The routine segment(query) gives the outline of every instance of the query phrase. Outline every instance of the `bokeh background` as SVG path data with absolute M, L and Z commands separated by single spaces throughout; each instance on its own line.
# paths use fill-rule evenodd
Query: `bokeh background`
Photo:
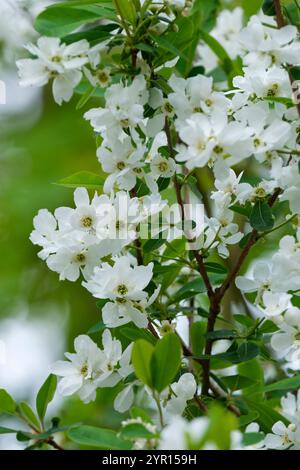
M 62 359 L 64 351 L 72 351 L 74 337 L 87 332 L 100 318 L 94 301 L 87 291 L 81 287 L 80 283 L 60 282 L 57 274 L 50 271 L 44 262 L 37 257 L 38 247 L 33 246 L 29 239 L 33 226 L 33 218 L 41 207 L 51 211 L 60 206 L 73 204 L 73 190 L 55 185 L 57 181 L 80 170 L 99 172 L 100 168 L 96 158 L 96 145 L 91 126 L 82 118 L 86 108 L 76 111 L 75 107 L 80 96 L 75 97 L 71 103 L 60 107 L 55 104 L 51 95 L 51 89 L 23 89 L 19 87 L 17 73 L 14 60 L 25 53 L 17 48 L 3 49 L 11 46 L 7 42 L 9 30 L 5 33 L 1 26 L 2 14 L 8 13 L 6 9 L 11 0 L 0 0 L 0 79 L 6 85 L 6 104 L 0 104 L 0 244 L 1 248 L 0 279 L 0 388 L 5 388 L 17 400 L 28 400 L 32 405 L 37 391 L 49 373 L 49 367 L 55 360 Z M 64 424 L 80 420 L 110 426 L 118 423 L 119 417 L 107 403 L 112 403 L 111 392 L 108 400 L 105 389 L 95 404 L 85 405 L 75 398 L 66 400 L 56 397 L 49 413 L 50 417 L 59 414 Z M 15 443 L 15 438 L 0 436 L 0 448 L 17 448 L 22 446 Z M 6 20 L 11 21 L 11 29 L 18 27 L 18 21 L 8 14 Z M 1 51 L 9 54 L 9 60 L 1 58 Z M 8 423 L 0 416 L 0 426 Z M 11 3 L 14 8 L 17 1 Z

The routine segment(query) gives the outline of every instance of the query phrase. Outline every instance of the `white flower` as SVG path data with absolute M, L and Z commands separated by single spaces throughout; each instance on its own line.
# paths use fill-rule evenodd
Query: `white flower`
M 290 307 L 286 312 L 284 317 L 284 321 L 280 325 L 280 331 L 272 335 L 271 340 L 271 345 L 275 351 L 279 353 L 280 357 L 284 357 L 288 361 L 292 361 L 296 360 L 300 358 L 300 310 L 295 307 Z
M 262 301 L 263 305 L 262 310 L 264 314 L 268 317 L 276 317 L 284 313 L 290 305 L 291 295 L 284 293 L 274 293 L 269 291 L 265 291 L 262 296 Z
M 129 374 L 133 372 L 133 367 L 129 364 L 131 356 L 132 345 L 129 345 L 127 349 L 122 354 L 122 346 L 120 341 L 112 338 L 111 332 L 107 328 L 102 335 L 102 343 L 103 347 L 101 364 L 99 365 L 100 375 L 95 378 L 95 385 L 102 387 L 114 387 L 122 378 L 126 378 Z
M 298 426 L 300 425 L 300 391 L 299 389 L 296 396 L 292 393 L 288 393 L 286 396 L 281 398 L 282 413 L 287 419 Z
M 172 391 L 170 400 L 168 400 L 165 410 L 168 415 L 181 415 L 184 411 L 187 405 L 187 401 L 192 399 L 196 393 L 197 385 L 193 374 L 189 373 L 184 373 L 177 382 L 173 383 L 170 387 Z
M 67 246 L 63 246 L 56 249 L 56 253 L 50 254 L 46 262 L 48 267 L 53 271 L 59 273 L 59 279 L 63 280 L 75 281 L 79 278 L 81 271 L 85 278 L 89 278 L 92 274 L 94 269 L 100 262 L 102 257 L 110 254 L 111 250 L 108 244 L 101 242 L 95 245 L 87 246 L 83 243 L 76 243 L 78 244 Z
M 180 128 L 179 133 L 180 138 L 187 146 L 186 152 L 180 153 L 176 156 L 177 161 L 186 163 L 187 168 L 191 169 L 204 166 L 213 163 L 217 158 L 226 157 L 228 162 L 234 161 L 235 163 L 251 155 L 250 137 L 251 133 L 251 129 L 246 125 L 236 122 L 228 122 L 226 115 L 221 112 L 213 114 L 210 118 L 202 114 L 195 114 L 186 120 L 186 124 Z
M 236 286 L 242 291 L 247 293 L 252 292 L 258 292 L 258 298 L 267 290 L 271 289 L 272 279 L 272 273 L 270 264 L 266 262 L 262 261 L 258 261 L 254 265 L 251 278 L 244 276 L 237 276 L 236 281 Z
M 294 424 L 291 424 L 287 427 L 282 421 L 278 421 L 273 425 L 272 430 L 272 434 L 267 434 L 264 441 L 265 445 L 268 449 L 273 449 L 284 450 L 294 445 L 295 443 L 295 432 L 296 428 Z
M 300 246 L 299 244 L 300 234 L 298 230 L 296 239 L 292 236 L 286 236 L 281 239 L 278 252 L 273 257 L 273 275 L 277 282 L 281 287 L 282 290 L 287 291 L 296 291 L 300 289 Z
M 176 166 L 176 165 L 173 159 L 169 158 L 165 158 L 160 155 L 156 155 L 152 160 L 150 164 L 151 173 L 152 173 L 155 178 L 163 177 L 164 178 L 169 178 L 173 176 L 175 172 Z
M 129 384 L 120 392 L 119 392 L 114 401 L 114 409 L 120 413 L 123 413 L 130 409 L 134 401 L 134 397 L 133 384 Z
M 95 241 L 97 227 L 103 216 L 103 214 L 107 209 L 105 206 L 108 200 L 104 197 L 99 197 L 96 192 L 91 202 L 90 201 L 88 191 L 84 188 L 77 188 L 74 192 L 74 200 L 76 208 L 74 209 L 64 207 L 56 209 L 55 214 L 56 217 L 60 226 L 62 226 L 66 229 L 79 231 L 84 233 L 91 242 Z
M 290 138 L 291 128 L 290 124 L 284 121 L 276 114 L 276 110 L 272 112 L 270 111 L 268 103 L 263 102 L 259 102 L 254 104 L 252 103 L 244 107 L 235 113 L 235 117 L 239 122 L 245 126 L 249 126 L 252 131 L 251 133 L 251 145 L 250 154 L 254 154 L 259 161 L 264 161 L 271 151 L 283 148 Z M 242 159 L 234 155 L 228 159 L 228 164 L 231 165 L 237 163 Z
M 28 12 L 22 9 L 18 3 L 14 1 L 0 0 L 0 41 L 1 45 L 0 58 L 0 62 L 10 65 L 14 63 L 16 53 L 23 47 L 23 44 L 34 37 L 34 32 Z
M 287 71 L 282 68 L 275 66 L 267 70 L 261 68 L 254 66 L 244 68 L 244 75 L 234 77 L 233 82 L 234 86 L 247 93 L 247 95 L 254 95 L 259 98 L 276 96 L 283 97 L 291 97 L 291 88 L 289 78 Z
M 273 21 L 269 16 L 265 17 L 266 21 L 262 20 L 257 16 L 253 16 L 246 27 L 240 32 L 239 39 L 242 46 L 247 53 L 243 59 L 246 65 L 255 65 L 259 63 L 267 68 L 274 64 L 284 64 L 299 65 L 300 60 L 299 58 L 300 44 L 297 38 L 298 32 L 296 26 L 288 25 L 279 29 L 272 27 L 268 27 L 265 22 L 269 24 Z
M 112 132 L 115 132 L 116 136 L 122 136 L 122 128 L 135 127 L 143 121 L 144 105 L 147 101 L 148 96 L 148 92 L 146 88 L 146 81 L 143 75 L 140 75 L 135 77 L 131 85 L 127 86 L 123 86 L 121 83 L 112 85 L 105 92 L 106 108 L 96 108 L 92 109 L 85 114 L 85 118 L 91 122 L 91 124 L 95 131 L 105 136 L 108 129 Z
M 33 244 L 41 246 L 43 249 L 39 253 L 39 257 L 44 260 L 48 257 L 50 253 L 55 252 L 56 248 L 56 244 L 58 239 L 57 221 L 53 215 L 49 211 L 45 209 L 41 209 L 38 213 L 38 215 L 33 218 L 34 229 L 30 235 L 30 239 Z
M 64 396 L 68 396 L 78 392 L 81 399 L 86 403 L 95 399 L 96 395 L 96 389 L 100 387 L 113 387 L 119 382 L 130 374 L 134 370 L 130 364 L 131 350 L 131 344 L 123 353 L 121 342 L 113 338 L 109 330 L 105 330 L 102 336 L 102 341 L 103 349 L 100 349 L 87 335 L 82 335 L 76 338 L 74 342 L 75 353 L 64 353 L 69 361 L 57 361 L 51 368 L 52 372 L 62 378 L 59 383 L 58 388 L 59 392 Z
M 192 114 L 197 113 L 204 113 L 210 115 L 215 112 L 226 112 L 231 102 L 221 93 L 213 91 L 213 79 L 202 75 L 200 75 L 186 79 L 180 78 L 173 75 L 169 81 L 169 85 L 175 92 L 168 94 L 168 101 L 173 109 L 174 109 L 178 119 L 176 125 L 178 129 L 186 119 L 191 117 Z
M 228 209 L 223 209 L 218 215 L 207 220 L 208 228 L 206 235 L 208 239 L 205 244 L 212 249 L 217 248 L 218 253 L 221 257 L 226 258 L 229 256 L 229 251 L 226 245 L 232 245 L 238 243 L 242 239 L 243 235 L 238 229 L 239 229 L 238 225 L 233 222 L 234 215 L 232 211 Z M 208 240 L 211 240 L 209 245 Z
M 124 255 L 123 257 L 117 258 L 113 267 L 107 263 L 103 263 L 100 268 L 96 267 L 93 275 L 88 282 L 83 282 L 83 286 L 91 292 L 94 297 L 102 299 L 108 299 L 113 302 L 107 302 L 103 309 L 103 320 L 106 325 L 110 327 L 117 326 L 133 321 L 138 326 L 142 328 L 146 328 L 148 321 L 144 310 L 148 305 L 148 294 L 144 290 L 152 279 L 153 262 L 145 266 L 132 266 L 130 259 Z
M 119 189 L 130 190 L 136 185 L 137 177 L 142 173 L 142 169 L 144 166 L 142 159 L 146 151 L 145 147 L 140 142 L 136 142 L 136 146 L 133 146 L 132 139 L 127 135 L 122 141 L 115 139 L 110 139 L 110 145 L 103 145 L 97 149 L 97 156 L 105 173 L 109 173 L 110 175 L 106 180 L 104 186 L 104 190 L 106 193 L 110 193 L 116 184 Z
M 53 93 L 55 101 L 60 105 L 64 101 L 69 101 L 72 97 L 74 88 L 78 85 L 82 77 L 82 68 L 88 61 L 89 44 L 87 40 L 83 40 L 67 45 L 61 42 L 59 38 L 42 37 L 38 39 L 37 46 L 30 44 L 26 47 L 31 54 L 36 57 L 33 59 L 22 59 L 17 62 L 20 78 L 20 85 L 24 87 L 33 86 L 44 86 L 49 80 L 53 78 Z
M 67 396 L 79 392 L 81 398 L 84 402 L 88 402 L 94 400 L 96 395 L 96 386 L 94 381 L 99 373 L 99 366 L 101 365 L 103 358 L 101 351 L 93 341 L 87 335 L 81 335 L 75 339 L 74 343 L 75 353 L 65 353 L 65 355 L 69 361 L 59 361 L 54 364 L 51 369 L 53 373 L 63 378 L 60 381 L 58 385 L 58 390 L 62 395 Z
M 95 87 L 99 86 L 103 88 L 107 87 L 109 84 L 111 80 L 110 71 L 110 69 L 106 67 L 102 69 L 99 69 L 95 71 L 91 72 L 88 68 L 84 67 L 84 73 L 91 84 L 91 85 Z M 90 54 L 90 56 L 92 51 L 91 49 Z
M 231 58 L 234 59 L 239 55 L 241 55 L 242 49 L 238 39 L 238 35 L 243 26 L 243 16 L 244 12 L 242 8 L 238 7 L 231 11 L 226 9 L 221 11 L 217 17 L 216 25 L 209 34 L 220 42 Z M 208 73 L 217 68 L 218 64 L 218 59 L 209 46 L 201 42 L 197 49 L 198 56 L 197 65 L 203 65 L 207 73 Z
M 189 422 L 180 417 L 176 417 L 163 430 L 161 434 L 161 440 L 159 446 L 159 450 L 186 450 L 190 449 L 190 445 L 193 445 L 193 449 L 197 448 L 197 447 L 205 436 L 209 426 L 209 419 L 205 417 L 196 418 Z

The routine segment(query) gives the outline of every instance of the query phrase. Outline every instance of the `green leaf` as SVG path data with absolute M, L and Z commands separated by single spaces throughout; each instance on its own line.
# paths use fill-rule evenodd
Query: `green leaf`
M 23 417 L 27 422 L 30 426 L 32 426 L 37 429 L 40 430 L 40 424 L 34 412 L 30 406 L 30 405 L 25 402 L 21 402 L 18 406 L 18 408 L 20 412 Z
M 120 331 L 122 335 L 131 340 L 132 341 L 136 341 L 140 339 L 143 339 L 149 342 L 150 344 L 155 345 L 157 341 L 157 340 L 148 330 L 135 327 L 128 327 L 124 326 L 126 327 L 122 327 Z
M 262 367 L 259 361 L 254 358 L 249 361 L 242 363 L 238 365 L 238 371 L 240 375 L 248 378 L 252 380 L 253 384 L 243 390 L 243 396 L 250 396 L 260 401 L 264 399 L 263 389 L 264 383 L 264 372 Z
M 249 432 L 245 433 L 244 432 L 242 442 L 244 446 L 251 446 L 256 444 L 260 442 L 264 439 L 265 436 L 264 433 L 260 432 Z
M 223 360 L 228 361 L 234 364 L 238 364 L 242 362 L 245 362 L 256 357 L 259 353 L 260 352 L 258 347 L 255 343 L 251 342 L 248 342 L 241 344 L 239 348 L 235 351 L 231 351 L 223 353 L 222 353 L 212 356 L 214 358 L 218 358 Z
M 229 339 L 233 339 L 236 338 L 237 334 L 235 331 L 231 330 L 222 329 L 220 330 L 216 330 L 212 332 L 207 333 L 206 336 L 208 339 L 213 340 Z
M 17 433 L 18 431 L 13 429 L 0 426 L 0 435 L 2 434 L 6 434 Z
M 167 231 L 162 231 L 164 232 L 159 233 L 157 238 L 154 238 L 147 240 L 143 246 L 143 250 L 145 253 L 149 253 L 160 248 L 160 247 L 166 243 L 166 239 Z
M 120 433 L 120 435 L 123 439 L 130 440 L 134 440 L 142 438 L 143 439 L 150 439 L 156 436 L 148 430 L 143 424 L 137 423 L 133 423 L 127 425 L 123 427 Z
M 139 408 L 135 406 L 133 406 L 130 410 L 130 414 L 131 418 L 135 419 L 136 418 L 141 418 L 143 422 L 150 423 L 152 423 L 152 421 L 150 417 L 145 411 L 144 409 Z
M 280 390 L 287 390 L 298 389 L 300 386 L 300 375 L 281 380 L 272 384 L 270 384 L 264 387 L 264 391 L 266 392 L 270 392 Z
M 88 335 L 96 333 L 102 332 L 106 329 L 106 325 L 102 322 L 98 322 L 89 329 L 87 333 Z
M 219 42 L 215 38 L 205 31 L 201 31 L 200 37 L 211 49 L 216 55 L 219 58 L 221 66 L 227 75 L 240 74 L 241 72 L 236 65 L 231 59 L 227 52 Z
M 103 185 L 105 181 L 104 176 L 100 175 L 87 171 L 82 171 L 74 174 L 68 177 L 62 179 L 55 183 L 57 185 L 66 187 L 71 188 L 84 187 L 88 189 L 95 190 L 102 190 Z
M 182 264 L 177 264 L 164 265 L 156 264 L 154 267 L 154 273 L 156 277 L 157 282 L 161 285 L 161 289 L 160 292 L 163 293 L 175 280 L 178 276 L 182 268 Z
M 284 97 L 268 96 L 264 98 L 264 99 L 271 102 L 277 102 L 283 104 L 289 108 L 295 106 L 295 104 L 292 99 Z
M 231 376 L 227 376 L 222 378 L 223 381 L 230 390 L 233 391 L 240 390 L 250 386 L 254 384 L 253 380 L 250 379 L 246 377 L 244 377 L 240 375 L 235 375 Z
M 227 274 L 228 270 L 222 265 L 218 263 L 208 262 L 204 264 L 205 265 L 207 272 L 210 272 L 218 274 Z
M 242 428 L 243 428 L 252 422 L 256 421 L 258 419 L 259 415 L 260 414 L 256 411 L 249 411 L 249 413 L 240 417 L 239 418 L 239 427 Z
M 116 8 L 123 20 L 127 20 L 130 24 L 134 25 L 136 22 L 137 16 L 135 6 L 133 1 L 131 0 L 114 0 L 114 2 L 116 6 Z
M 171 384 L 179 369 L 181 362 L 181 346 L 180 341 L 176 334 L 172 333 L 167 333 L 161 340 L 157 342 L 154 352 L 151 359 L 151 372 L 153 380 L 153 386 L 158 392 L 162 392 L 169 384 Z
M 152 34 L 150 34 L 152 40 L 162 49 L 166 51 L 171 53 L 175 57 L 181 57 L 186 60 L 188 60 L 188 59 L 184 53 L 165 37 Z
M 98 428 L 96 427 L 83 425 L 77 427 L 71 428 L 67 433 L 70 440 L 80 445 L 90 447 L 95 447 L 99 449 L 108 450 L 127 450 L 131 448 L 131 444 L 118 437 L 116 432 L 109 429 Z
M 244 11 L 247 18 L 249 18 L 257 13 L 258 13 L 262 6 L 263 2 L 263 0 L 250 0 L 252 1 L 246 0 L 242 0 L 241 5 Z
M 203 352 L 205 342 L 206 322 L 202 321 L 198 321 L 192 323 L 190 330 L 191 339 L 192 351 L 195 357 L 196 356 L 200 356 Z
M 200 293 L 206 292 L 206 288 L 202 278 L 198 278 L 185 284 L 182 288 L 177 291 L 171 299 L 169 303 L 176 303 L 184 299 L 186 299 L 194 296 Z
M 215 404 L 209 409 L 209 427 L 206 439 L 207 442 L 214 442 L 219 450 L 229 450 L 231 445 L 231 434 L 233 430 L 237 429 L 237 420 L 235 416 L 230 412 L 219 405 Z M 195 449 L 199 449 L 196 446 Z
M 2 389 L 0 389 L 0 413 L 4 413 L 13 414 L 15 413 L 17 407 L 16 403 L 6 390 Z
M 273 425 L 278 421 L 282 421 L 286 424 L 288 424 L 288 420 L 276 411 L 270 406 L 264 402 L 260 402 L 246 398 L 246 402 L 249 407 L 252 411 L 256 411 L 259 413 L 259 417 L 257 420 L 261 427 L 262 431 L 266 433 L 271 432 Z
M 134 369 L 136 375 L 142 382 L 152 388 L 152 382 L 151 365 L 150 367 L 152 356 L 154 351 L 154 347 L 147 341 L 143 339 L 139 339 L 139 340 L 135 342 L 133 347 L 132 354 L 132 362 Z
M 259 326 L 258 331 L 262 334 L 268 334 L 273 333 L 279 330 L 278 326 L 277 326 L 270 320 L 266 320 L 261 324 L 263 325 Z
M 102 25 L 82 31 L 77 32 L 69 34 L 63 37 L 62 40 L 63 43 L 70 44 L 78 41 L 84 39 L 88 40 L 91 45 L 95 45 L 108 39 L 114 36 L 110 33 L 120 27 L 118 24 L 108 24 L 106 25 Z
M 56 390 L 57 382 L 57 378 L 54 374 L 50 374 L 40 389 L 37 395 L 36 402 L 36 406 L 38 414 L 39 417 L 42 423 L 43 423 L 44 416 L 45 417 L 48 405 L 52 400 L 54 396 Z
M 78 102 L 76 106 L 76 110 L 78 110 L 82 108 L 89 100 L 93 95 L 97 87 L 95 87 L 91 85 L 87 90 L 81 97 Z
M 251 212 L 250 217 L 250 223 L 253 228 L 260 232 L 272 229 L 274 225 L 274 218 L 270 207 L 267 202 L 257 201 L 254 206 Z
M 51 7 L 46 9 L 41 13 L 38 16 L 35 21 L 35 28 L 40 34 L 53 37 L 62 37 L 73 31 L 83 24 L 93 22 L 99 19 L 99 15 L 93 12 L 87 11 L 83 9 L 72 8 L 69 6 L 65 7 Z
M 215 22 L 215 19 L 217 15 L 218 0 L 210 0 L 206 1 L 200 0 L 195 0 L 189 16 L 188 18 L 181 17 L 177 24 L 179 28 L 178 36 L 182 36 L 182 30 L 190 31 L 190 36 L 189 40 L 185 42 L 184 52 L 186 59 L 182 58 L 177 62 L 176 68 L 184 78 L 185 77 L 189 76 L 193 65 L 196 49 L 198 45 L 201 33 L 201 31 L 209 31 Z

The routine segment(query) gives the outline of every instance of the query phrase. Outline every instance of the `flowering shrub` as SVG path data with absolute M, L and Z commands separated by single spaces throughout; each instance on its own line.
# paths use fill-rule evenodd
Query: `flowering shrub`
M 97 299 L 99 323 L 74 340 L 74 352 L 65 354 L 66 360 L 52 364 L 52 373 L 37 394 L 37 417 L 28 404 L 17 405 L 4 389 L 0 393 L 0 410 L 23 417 L 31 430 L 16 433 L 18 438 L 29 442 L 30 449 L 49 445 L 60 449 L 54 434 L 64 432 L 64 439 L 79 445 L 113 449 L 300 449 L 300 374 L 300 252 L 299 93 L 297 81 L 300 69 L 299 6 L 289 1 L 242 2 L 245 8 L 222 9 L 219 0 L 116 0 L 59 2 L 46 8 L 34 21 L 40 37 L 26 48 L 30 56 L 17 61 L 21 86 L 43 86 L 51 82 L 54 100 L 60 105 L 78 94 L 77 106 L 96 137 L 99 174 L 83 171 L 58 182 L 74 189 L 74 207 L 58 207 L 53 214 L 42 208 L 34 219 L 30 241 L 41 248 L 38 255 L 61 280 L 77 281 Z M 76 393 L 85 404 L 96 399 L 98 389 L 111 387 L 114 410 L 124 415 L 121 428 L 114 431 L 83 424 L 61 428 L 55 419 L 50 427 L 44 424 L 47 407 L 55 392 L 58 377 L 58 392 L 65 397 Z

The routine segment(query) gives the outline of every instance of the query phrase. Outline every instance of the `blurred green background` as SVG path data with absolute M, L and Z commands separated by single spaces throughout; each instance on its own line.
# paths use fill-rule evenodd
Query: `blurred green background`
M 19 400 L 27 399 L 33 403 L 35 394 L 48 373 L 50 364 L 57 359 L 63 359 L 63 351 L 73 351 L 74 336 L 87 333 L 89 328 L 99 321 L 99 312 L 91 295 L 80 286 L 80 282 L 59 281 L 57 274 L 49 270 L 45 263 L 36 256 L 40 248 L 31 244 L 29 236 L 33 228 L 33 218 L 41 207 L 53 211 L 56 207 L 73 205 L 73 190 L 55 185 L 55 181 L 81 170 L 101 171 L 96 156 L 96 144 L 91 126 L 82 118 L 86 109 L 75 110 L 78 95 L 70 103 L 60 107 L 53 102 L 50 89 L 45 89 L 23 112 L 9 114 L 4 105 L 0 106 L 0 237 L 2 249 L 0 279 L 0 340 L 6 344 L 6 363 L 0 363 L 0 388 L 4 387 Z M 112 410 L 112 394 L 118 394 L 110 389 L 100 391 L 96 404 L 83 405 L 78 398 L 58 399 L 53 407 L 53 412 L 60 414 L 61 403 L 64 402 L 62 419 L 64 424 L 80 421 L 110 426 L 118 423 L 121 417 Z M 7 99 L 8 110 L 15 97 L 8 86 Z M 96 341 L 101 337 L 97 334 L 92 338 Z M 12 81 L 17 80 L 13 72 Z M 22 93 L 30 93 L 26 88 Z

